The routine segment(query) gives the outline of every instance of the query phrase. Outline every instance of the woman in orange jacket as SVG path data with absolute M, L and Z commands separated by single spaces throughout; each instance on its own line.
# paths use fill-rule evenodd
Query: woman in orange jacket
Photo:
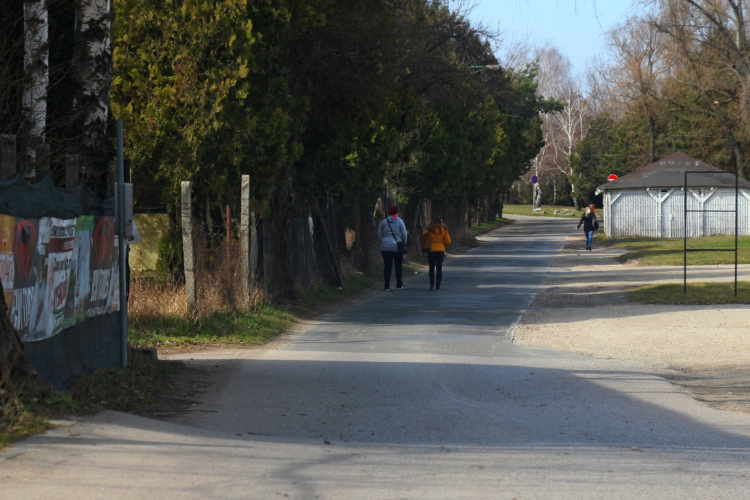
M 431 246 L 428 254 L 430 286 L 430 290 L 440 291 L 442 276 L 442 268 L 446 247 L 451 244 L 450 236 L 445 225 L 440 217 L 435 217 L 424 234 L 429 234 Z

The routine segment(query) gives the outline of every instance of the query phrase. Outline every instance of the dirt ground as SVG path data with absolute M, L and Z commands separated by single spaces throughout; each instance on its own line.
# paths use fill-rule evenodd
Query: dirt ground
M 584 250 L 583 237 L 570 237 L 555 263 L 555 275 L 547 289 L 537 295 L 516 330 L 513 342 L 597 356 L 642 361 L 697 399 L 720 409 L 750 411 L 750 343 L 747 338 L 750 321 L 750 305 L 685 306 L 661 305 L 629 302 L 626 291 L 645 284 L 656 283 L 682 282 L 683 268 L 671 266 L 641 266 L 636 263 L 622 264 L 615 258 L 625 250 L 617 249 L 595 249 L 592 253 Z M 733 281 L 733 270 L 726 266 L 688 267 L 688 281 Z M 750 266 L 740 266 L 740 279 L 750 279 Z

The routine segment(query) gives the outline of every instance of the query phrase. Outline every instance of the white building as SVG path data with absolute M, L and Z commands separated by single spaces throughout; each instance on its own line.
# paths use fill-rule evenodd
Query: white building
M 735 176 L 682 153 L 676 153 L 598 187 L 597 194 L 603 194 L 603 220 L 607 237 L 640 236 L 658 238 L 684 238 L 685 206 L 686 199 L 688 210 L 698 210 L 687 214 L 688 237 L 695 237 L 722 234 L 735 234 L 735 197 L 738 196 L 738 226 L 740 235 L 750 235 L 750 182 L 739 178 L 739 193 L 735 188 Z M 685 172 L 717 172 L 708 174 L 688 174 L 687 195 L 685 191 Z

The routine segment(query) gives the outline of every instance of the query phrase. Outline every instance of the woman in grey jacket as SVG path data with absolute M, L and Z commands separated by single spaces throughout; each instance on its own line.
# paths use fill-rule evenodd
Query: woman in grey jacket
M 395 262 L 396 289 L 405 289 L 402 279 L 402 273 L 403 255 L 399 252 L 398 243 L 403 242 L 406 246 L 407 238 L 407 234 L 406 227 L 402 219 L 398 217 L 399 210 L 397 206 L 392 206 L 389 212 L 390 215 L 382 221 L 378 228 L 377 234 L 380 241 L 380 248 L 384 263 L 384 273 L 385 291 L 391 291 L 390 284 L 391 271 Z

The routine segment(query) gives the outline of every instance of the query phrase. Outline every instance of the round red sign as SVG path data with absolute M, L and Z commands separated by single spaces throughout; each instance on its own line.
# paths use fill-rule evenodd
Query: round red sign
M 618 176 L 614 174 L 610 174 L 607 179 L 609 183 L 610 182 L 618 179 Z

